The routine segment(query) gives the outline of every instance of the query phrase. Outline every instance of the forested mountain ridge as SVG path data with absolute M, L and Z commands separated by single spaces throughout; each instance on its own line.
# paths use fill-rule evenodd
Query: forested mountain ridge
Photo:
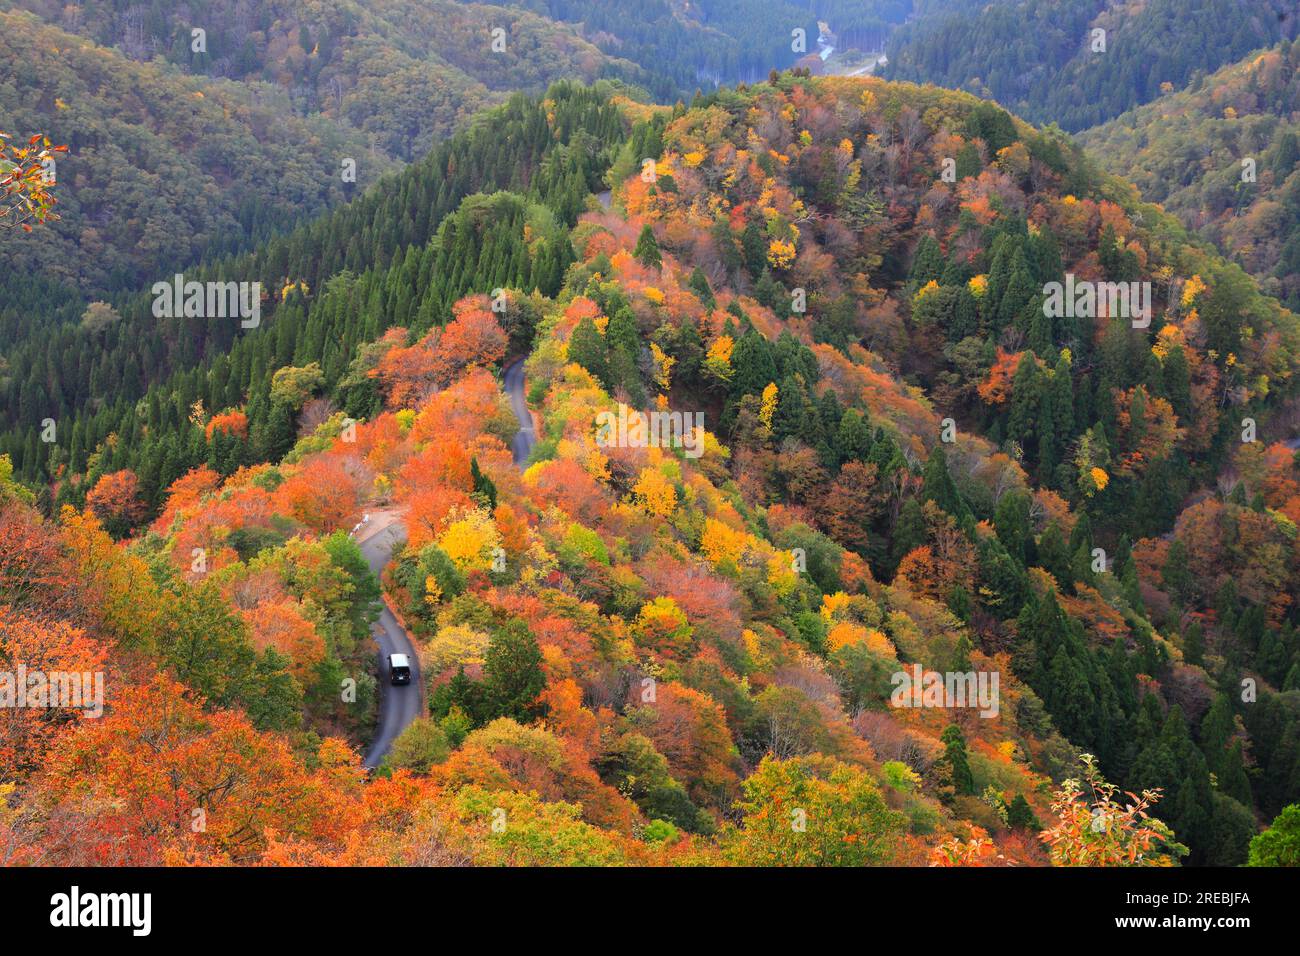
M 1280 46 L 1253 53 L 1240 62 L 1227 66 L 1186 90 L 1165 95 L 1156 101 L 1081 134 L 1080 141 L 1110 170 L 1134 182 L 1146 198 L 1179 216 L 1186 225 L 1212 241 L 1259 280 L 1262 288 L 1295 309 L 1300 307 L 1300 45 L 1284 41 Z
M 1298 319 L 1121 181 L 1101 173 L 1058 131 L 1040 131 L 967 94 L 875 81 L 785 76 L 674 108 L 642 106 L 607 88 L 554 87 L 541 102 L 519 98 L 352 207 L 221 268 L 223 277 L 274 279 L 262 328 L 213 333 L 203 359 L 78 420 L 78 453 L 23 443 L 22 473 L 50 500 L 75 506 L 42 523 L 5 474 L 7 540 L 46 541 L 37 561 L 9 548 L 0 579 L 11 631 L 54 655 L 109 654 L 121 662 L 122 696 L 106 721 L 34 727 L 4 831 L 18 855 L 142 862 L 1073 863 L 1243 863 L 1253 834 L 1296 798 L 1300 748 L 1296 607 L 1300 473 L 1286 449 L 1300 354 Z M 328 734 L 353 730 L 329 689 L 350 668 L 365 581 L 336 532 L 381 503 L 404 507 L 411 536 L 385 587 L 419 641 L 431 702 L 376 780 L 363 782 L 356 753 Z M 998 712 L 890 705 L 891 674 L 912 667 L 1002 675 Z M 1117 315 L 1054 315 L 1042 308 L 1047 286 L 1071 273 L 1084 281 L 1150 281 L 1158 291 L 1148 327 Z M 617 405 L 704 414 L 691 452 L 599 437 L 598 415 Z M 216 824 L 199 836 L 148 796 L 159 786 L 185 808 L 207 784 L 213 750 L 245 768 L 220 820 L 257 820 L 253 835 Z M 1085 750 L 1105 777 L 1137 792 L 1159 787 L 1153 811 L 1173 832 L 1131 820 L 1089 837 L 1101 790 L 1069 791 Z M 522 475 L 508 453 L 514 425 L 492 370 L 523 352 L 542 437 Z M 185 745 L 160 762 L 129 742 L 147 737 L 165 699 L 183 719 Z M 784 825 L 789 806 L 808 807 L 810 841 Z M 165 613 L 175 642 L 152 645 L 150 621 Z M 611 211 L 587 197 L 604 176 L 614 192 Z M 1257 419 L 1260 442 L 1242 441 L 1242 418 Z M 1240 700 L 1239 678 L 1258 683 L 1258 701 Z
M 358 343 L 378 335 L 392 318 L 382 319 L 376 304 L 393 299 L 396 317 L 405 318 L 412 308 L 423 309 L 425 324 L 432 324 L 432 303 L 412 302 L 413 272 L 428 277 L 428 269 L 415 270 L 415 258 L 467 195 L 506 188 L 552 192 L 561 215 L 571 219 L 603 169 L 610 140 L 623 134 L 613 106 L 568 120 L 558 143 L 549 131 L 546 112 L 518 97 L 354 202 L 247 255 L 224 259 L 188 274 L 191 279 L 222 278 L 257 282 L 291 311 L 323 315 L 327 308 L 338 315 L 312 323 L 311 359 L 322 363 L 334 382 Z M 225 385 L 210 399 L 223 406 L 245 395 L 269 395 L 271 373 L 298 355 L 299 322 L 288 322 L 244 335 L 238 324 L 192 319 L 157 320 L 152 313 L 152 296 L 143 292 L 124 301 L 119 320 L 98 326 L 64 323 L 45 336 L 18 336 L 0 373 L 7 427 L 4 441 L 22 475 L 34 469 L 56 478 L 82 472 L 91 453 L 111 434 L 153 445 L 159 477 L 155 485 L 149 469 L 142 472 L 151 499 L 184 471 L 193 456 L 207 457 L 203 448 L 177 448 L 178 432 L 157 427 L 160 422 L 185 423 L 211 369 Z M 259 457 L 277 457 L 292 440 L 291 424 L 285 419 L 272 439 L 258 427 L 253 437 Z M 39 434 L 46 417 L 56 419 L 70 443 L 42 444 Z M 139 422 L 136 407 L 153 383 L 169 383 L 147 398 L 151 417 Z M 345 314 L 353 327 L 345 334 L 334 325 Z M 357 298 L 375 304 L 364 311 L 356 306 Z M 138 453 L 116 444 L 119 453 L 133 457 Z M 556 258 L 546 268 L 564 268 Z M 267 301 L 268 316 L 277 303 Z
M 211 263 L 267 239 L 364 190 L 400 161 L 419 158 L 511 90 L 539 92 L 554 78 L 616 76 L 642 83 L 668 101 L 702 85 L 787 64 L 800 55 L 790 50 L 790 28 L 766 29 L 735 3 L 714 3 L 692 13 L 637 4 L 637 17 L 603 4 L 537 3 L 496 6 L 447 2 L 305 3 L 292 0 L 264 4 L 144 5 L 94 1 L 74 4 L 3 0 L 0 57 L 7 80 L 0 88 L 0 122 L 12 136 L 43 132 L 72 148 L 60 161 L 62 212 L 38 241 L 17 232 L 4 238 L 7 269 L 0 276 L 0 388 L 16 387 L 10 368 L 42 381 L 59 419 L 80 404 L 90 380 L 80 371 L 62 383 L 49 377 L 45 355 L 97 337 L 116 311 L 85 312 L 91 300 L 106 300 L 119 311 L 130 292 L 202 261 Z M 903 7 L 891 1 L 854 11 L 835 1 L 821 12 L 834 14 L 847 37 L 873 26 L 876 15 L 901 20 Z M 128 388 L 143 378 L 165 350 L 155 339 L 147 355 L 130 362 L 115 352 L 110 329 L 107 352 Z M 770 13 L 816 36 L 816 22 L 807 13 L 773 2 Z M 747 55 L 738 36 L 758 31 L 763 40 Z M 661 51 L 665 33 L 672 35 L 676 59 L 670 64 Z M 184 352 L 186 362 L 204 353 L 202 334 Z M 61 325 L 55 346 L 32 331 Z M 624 45 L 641 65 L 619 58 Z M 74 328 L 84 317 L 89 339 Z
M 0 271 L 0 389 L 13 385 L 9 370 L 18 366 L 44 380 L 61 417 L 69 406 L 57 393 L 84 394 L 90 380 L 75 373 L 62 383 L 48 375 L 43 356 L 74 341 L 113 340 L 112 311 L 85 312 L 91 300 L 106 300 L 120 310 L 128 294 L 179 271 L 244 251 L 356 195 L 405 160 L 423 156 L 487 105 L 505 100 L 512 89 L 539 91 L 561 76 L 641 75 L 633 64 L 607 57 L 571 30 L 523 11 L 460 3 L 314 4 L 305 3 L 169 5 L 6 3 L 0 3 L 0 128 L 14 136 L 41 131 L 70 148 L 55 170 L 63 179 L 59 217 L 37 238 L 16 231 L 3 237 L 6 270 Z M 111 366 L 130 388 L 165 350 L 155 339 L 148 354 L 133 363 L 113 354 Z M 186 363 L 203 354 L 203 336 L 184 345 Z M 492 50 L 491 24 L 507 32 L 500 53 Z M 57 326 L 56 342 L 32 332 Z
M 920 0 L 913 20 L 890 36 L 887 78 L 921 81 L 967 90 L 995 100 L 1014 112 L 1037 123 L 1055 122 L 1071 132 L 1095 125 L 1157 97 L 1165 88 L 1179 89 L 1198 76 L 1241 58 L 1248 52 L 1296 36 L 1300 20 L 1290 0 L 1148 0 L 1138 3 L 1109 0 Z
M 1041 26 L 1008 57 L 1004 36 L 1022 17 L 1008 2 L 955 8 L 890 0 L 866 4 L 824 0 L 808 8 L 767 0 L 757 12 L 751 3 L 717 0 L 687 7 L 546 0 L 490 5 L 402 0 L 324 5 L 293 0 L 254 4 L 144 5 L 98 0 L 66 5 L 40 0 L 5 0 L 6 18 L 30 9 L 49 26 L 8 19 L 6 65 L 13 78 L 0 103 L 8 124 L 96 148 L 68 155 L 67 168 L 86 188 L 66 191 L 63 244 L 39 246 L 15 238 L 19 264 L 39 266 L 44 277 L 73 280 L 86 298 L 107 297 L 200 256 L 243 248 L 355 191 L 340 165 L 352 159 L 358 184 L 367 186 L 395 161 L 412 161 L 512 89 L 538 93 L 553 79 L 615 77 L 644 87 L 664 103 L 721 82 L 758 78 L 817 50 L 818 21 L 829 21 L 832 43 L 876 47 L 911 15 L 895 42 L 890 75 L 971 88 L 1037 120 L 1077 129 L 1150 97 L 1120 102 L 1096 84 L 1125 90 L 1181 84 L 1195 69 L 1295 32 L 1295 23 L 1270 7 L 1243 11 L 1230 0 L 1210 0 L 1193 16 L 1175 17 L 1159 3 L 1103 11 L 1104 4 L 1082 0 L 1027 12 Z M 1091 24 L 1111 30 L 1112 48 L 1104 65 L 1078 65 Z M 1208 23 L 1235 24 L 1231 50 L 1206 42 Z M 152 213 L 124 217 L 125 233 L 103 228 L 115 209 L 128 204 Z M 109 117 L 131 124 L 113 135 L 115 149 L 99 149 Z M 85 37 L 98 45 L 95 53 L 47 30 Z M 1154 64 L 1135 56 L 1145 48 L 1164 51 Z M 1079 82 L 1055 82 L 1060 70 L 1080 72 Z M 57 290 L 54 301 L 70 300 L 71 290 Z M 191 131 L 168 139 L 166 129 Z

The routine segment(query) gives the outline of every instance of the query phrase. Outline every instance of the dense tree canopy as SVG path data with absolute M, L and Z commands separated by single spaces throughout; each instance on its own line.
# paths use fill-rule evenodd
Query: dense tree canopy
M 553 86 L 540 100 L 520 96 L 357 201 L 207 273 L 260 277 L 269 293 L 258 329 L 148 329 L 142 295 L 10 366 L 0 493 L 0 653 L 106 663 L 122 701 L 104 721 L 41 722 L 6 711 L 0 750 L 34 754 L 6 771 L 0 840 L 19 862 L 881 864 L 1229 865 L 1284 858 L 1298 763 L 1300 465 L 1280 439 L 1299 383 L 1300 321 L 1053 130 L 1037 130 L 976 96 L 871 79 L 782 74 L 763 84 L 701 96 L 689 107 L 644 107 L 610 84 Z M 380 592 L 416 644 L 429 705 L 370 780 L 359 769 L 376 693 L 367 633 Z M 1068 273 L 1090 281 L 1150 281 L 1160 289 L 1148 326 L 1098 309 L 1055 315 L 1043 300 Z M 378 583 L 347 528 L 381 508 L 401 516 L 409 534 Z M 518 424 L 500 385 L 501 364 L 521 355 L 537 443 L 521 468 L 510 453 Z M 900 674 L 971 675 L 975 700 L 898 694 Z M 170 720 L 179 745 L 152 761 L 146 741 Z M 210 825 L 197 841 L 175 807 L 204 809 Z M 238 785 L 221 788 L 213 767 L 238 767 Z M 46 376 L 47 364 L 77 353 L 66 375 Z M 54 443 L 38 438 L 46 416 L 59 424 Z M 103 353 L 74 351 L 93 332 Z

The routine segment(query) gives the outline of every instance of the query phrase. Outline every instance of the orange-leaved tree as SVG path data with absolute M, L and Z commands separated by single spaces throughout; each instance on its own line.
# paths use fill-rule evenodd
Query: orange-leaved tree
M 86 495 L 86 504 L 102 522 L 106 529 L 117 538 L 128 532 L 145 517 L 148 508 L 140 496 L 139 482 L 135 473 L 128 468 L 102 475 Z
M 1080 756 L 1084 766 L 1084 780 L 1066 779 L 1053 799 L 1052 808 L 1060 821 L 1039 836 L 1047 846 L 1053 866 L 1104 866 L 1159 867 L 1174 866 L 1189 849 L 1175 840 L 1173 832 L 1166 824 L 1150 815 L 1149 810 L 1161 798 L 1159 789 L 1145 790 L 1139 795 L 1125 792 L 1119 800 L 1119 788 L 1103 779 L 1091 754 Z

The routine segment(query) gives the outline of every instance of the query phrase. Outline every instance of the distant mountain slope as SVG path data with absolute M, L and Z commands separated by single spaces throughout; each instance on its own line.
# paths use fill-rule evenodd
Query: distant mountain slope
M 0 128 L 19 136 L 41 131 L 72 148 L 61 164 L 60 221 L 38 239 L 5 235 L 5 250 L 24 271 L 99 297 L 148 284 L 189 263 L 243 249 L 312 216 L 374 182 L 399 162 L 421 157 L 484 108 L 519 90 L 540 92 L 555 78 L 642 77 L 636 65 L 607 56 L 565 26 L 523 10 L 437 0 L 319 3 L 279 0 L 252 4 L 222 0 L 196 5 L 128 6 L 96 0 L 73 4 L 0 1 Z M 76 318 L 83 304 L 59 293 L 55 299 Z M 343 162 L 355 160 L 355 184 L 343 178 Z M 19 302 L 24 290 L 13 289 L 2 299 Z M 0 342 L 22 338 L 11 325 Z M 500 52 L 493 49 L 494 29 L 502 30 Z
M 1181 88 L 1197 73 L 1210 71 L 1253 50 L 1296 35 L 1300 20 L 1292 0 L 933 0 L 917 0 L 915 19 L 893 34 L 888 47 L 889 62 L 884 76 L 963 89 L 994 99 L 1025 118 L 1041 123 L 1055 122 L 1067 130 L 1084 129 L 1158 96 L 1165 82 Z M 1093 29 L 1105 29 L 1105 52 L 1092 51 Z
M 808 53 L 817 52 L 818 22 L 826 22 L 835 35 L 834 46 L 853 45 L 862 50 L 880 48 L 888 34 L 912 12 L 911 0 L 700 0 L 505 0 L 507 5 L 528 8 L 556 20 L 578 24 L 583 36 L 607 53 L 632 60 L 654 75 L 649 84 L 660 101 L 669 101 L 700 86 L 706 90 L 716 83 L 748 82 L 765 77 L 772 68 L 785 69 Z M 805 53 L 793 49 L 792 30 L 804 30 Z
M 20 12 L 0 10 L 0 127 L 13 136 L 42 131 L 71 149 L 57 166 L 60 220 L 35 235 L 14 234 L 1 236 L 6 263 L 23 274 L 74 285 L 91 292 L 137 287 L 203 255 L 238 249 L 302 219 L 313 217 L 358 188 L 342 182 L 341 163 L 344 156 L 358 159 L 357 186 L 365 187 L 394 165 L 389 158 L 370 154 L 360 133 L 324 119 L 297 117 L 283 91 L 264 83 L 242 84 L 191 77 L 162 62 L 135 62 Z
M 417 159 L 474 113 L 516 90 L 541 92 L 549 82 L 566 76 L 588 81 L 604 76 L 639 79 L 636 65 L 604 54 L 570 27 L 515 7 L 439 0 L 333 0 L 327 4 L 308 0 L 213 0 L 197 5 L 130 6 L 105 0 L 66 4 L 35 0 L 14 0 L 16 5 L 36 11 L 47 20 L 140 62 L 160 57 L 193 74 L 244 81 L 272 83 L 281 88 L 299 115 L 320 114 L 362 132 L 378 148 L 405 160 Z M 195 30 L 201 30 L 202 49 L 196 53 Z
M 911 0 L 819 0 L 811 5 L 778 0 L 709 0 L 691 5 L 657 0 L 512 0 L 492 4 L 439 0 L 340 0 L 326 4 L 297 0 L 212 0 L 199 6 L 180 4 L 147 8 L 100 0 L 67 4 L 50 0 L 4 0 L 139 61 L 160 57 L 192 73 L 248 81 L 262 80 L 281 86 L 301 115 L 320 113 L 373 135 L 378 147 L 407 160 L 420 156 L 468 116 L 510 91 L 540 92 L 554 79 L 619 78 L 648 88 L 661 102 L 688 97 L 698 88 L 763 77 L 817 50 L 818 20 L 827 21 L 842 41 L 876 45 L 911 11 Z M 203 30 L 203 51 L 195 52 L 194 29 Z M 792 31 L 803 30 L 803 49 L 794 49 Z
M 1134 182 L 1149 201 L 1158 202 L 1215 244 L 1257 278 L 1264 290 L 1281 298 L 1293 309 L 1300 309 L 1300 45 L 1284 41 L 1280 46 L 1248 56 L 1180 92 L 1170 94 L 1080 135 L 1081 142 L 1110 170 Z

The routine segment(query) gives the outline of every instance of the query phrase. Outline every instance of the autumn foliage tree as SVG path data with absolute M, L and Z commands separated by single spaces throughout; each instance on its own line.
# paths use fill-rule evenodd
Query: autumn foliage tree
M 238 409 L 232 409 L 213 416 L 208 422 L 205 428 L 206 436 L 210 441 L 215 433 L 223 433 L 241 438 L 247 438 L 249 424 L 247 416 L 244 412 Z
M 260 604 L 244 615 L 249 624 L 251 641 L 258 650 L 273 648 L 289 662 L 291 671 L 304 683 L 308 683 L 314 678 L 313 669 L 325 658 L 326 648 L 313 623 L 305 617 L 295 601 Z
M 1059 866 L 1123 866 L 1156 867 L 1177 865 L 1178 858 L 1186 854 L 1187 848 L 1176 842 L 1170 827 L 1149 814 L 1149 809 L 1161 797 L 1157 790 L 1143 791 L 1140 795 L 1119 793 L 1119 788 L 1103 779 L 1092 756 L 1084 754 L 1082 759 L 1084 767 L 1083 780 L 1068 778 L 1056 794 L 1051 806 L 1059 821 L 1041 834 L 1040 838 L 1048 847 L 1052 863 Z
M 93 674 L 100 671 L 99 691 L 103 691 L 103 671 L 107 657 L 107 647 L 64 621 L 35 620 L 18 613 L 8 606 L 0 605 L 0 658 L 8 672 L 0 685 L 0 786 L 42 766 L 61 733 L 85 718 L 101 716 L 104 699 L 94 700 Z M 43 691 L 18 682 L 15 673 L 20 665 L 29 675 L 63 673 L 79 679 L 84 673 L 93 683 L 82 688 L 75 706 L 58 698 L 57 689 L 45 682 Z M 55 695 L 44 699 L 48 706 L 33 705 L 27 693 Z M 22 701 L 13 697 L 23 693 Z
M 25 144 L 19 145 L 7 134 L 0 132 L 0 228 L 21 228 L 30 233 L 33 223 L 38 224 L 57 217 L 52 210 L 57 201 L 52 189 L 56 181 L 52 172 L 55 153 L 67 153 L 68 146 L 55 146 L 45 135 L 37 134 L 29 138 Z
M 364 468 L 357 463 L 334 455 L 320 455 L 307 460 L 277 491 L 276 498 L 285 511 L 314 530 L 330 532 L 346 527 L 358 515 L 364 486 Z
M 726 830 L 722 838 L 726 853 L 736 864 L 753 866 L 856 866 L 888 864 L 896 858 L 905 824 L 903 815 L 889 808 L 875 783 L 861 770 L 829 758 L 818 756 L 784 760 L 765 758 L 743 785 L 743 797 L 737 804 L 743 815 L 739 824 Z
M 37 786 L 57 812 L 50 826 L 61 845 L 60 861 L 85 865 L 140 865 L 197 861 L 239 863 L 254 860 L 273 831 L 293 832 L 319 840 L 340 839 L 355 819 L 355 795 L 362 773 L 357 756 L 331 740 L 320 745 L 321 770 L 307 771 L 282 737 L 261 733 L 240 713 L 223 710 L 205 712 L 184 685 L 160 676 L 144 684 L 120 689 L 111 712 L 98 721 L 88 721 L 64 739 Z
M 432 330 L 413 345 L 393 347 L 386 352 L 372 374 L 378 378 L 388 396 L 390 407 L 413 407 L 448 385 L 453 378 L 469 368 L 492 365 L 504 357 L 508 338 L 493 313 L 485 305 L 485 297 L 470 297 L 458 301 L 453 308 L 453 319 L 444 328 Z
M 124 535 L 143 519 L 146 513 L 146 506 L 140 496 L 139 482 L 135 473 L 126 469 L 103 475 L 86 495 L 87 506 L 96 514 L 110 533 L 118 537 Z

